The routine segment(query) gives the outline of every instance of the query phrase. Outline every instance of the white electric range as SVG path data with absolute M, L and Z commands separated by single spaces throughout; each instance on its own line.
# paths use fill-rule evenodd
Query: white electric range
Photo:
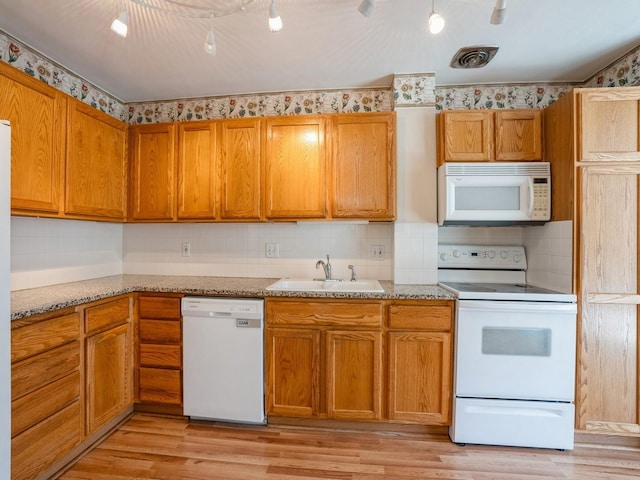
M 449 433 L 453 442 L 564 449 L 572 449 L 574 442 L 574 398 L 577 296 L 526 284 L 527 261 L 524 247 L 515 246 L 439 245 L 438 276 L 441 285 L 456 295 L 454 383 L 453 416 Z

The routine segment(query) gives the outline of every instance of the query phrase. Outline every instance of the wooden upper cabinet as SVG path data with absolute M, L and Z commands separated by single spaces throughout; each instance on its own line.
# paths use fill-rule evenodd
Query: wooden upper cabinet
M 210 121 L 206 122 L 190 122 L 178 124 L 178 218 L 183 219 L 215 219 L 216 176 L 215 157 L 217 139 L 215 122 Z
M 580 116 L 580 123 L 578 145 L 578 161 L 640 161 L 640 88 L 628 87 L 630 88 L 607 88 L 581 89 L 579 94 Z
M 441 111 L 437 122 L 438 156 L 438 166 L 445 162 L 504 161 L 533 161 L 542 160 L 542 112 L 538 110 L 476 110 L 452 111 Z
M 0 62 L 0 118 L 10 120 L 12 129 L 11 152 L 11 207 L 13 213 L 32 215 L 40 213 L 58 214 L 62 205 L 62 189 L 63 181 L 62 170 L 64 163 L 66 112 L 66 95 L 59 91 L 9 65 Z
M 391 220 L 395 219 L 396 181 L 396 168 L 394 135 L 395 129 L 395 112 L 380 114 L 349 114 L 333 116 L 332 135 L 333 155 L 331 192 L 331 217 L 336 218 L 357 218 L 381 220 Z
M 327 213 L 326 204 L 326 180 L 327 158 L 325 137 L 326 119 L 321 116 L 294 116 L 290 117 L 267 118 L 266 122 L 266 149 L 264 157 L 265 165 L 265 214 L 268 219 L 280 219 L 284 220 L 325 218 Z
M 126 124 L 75 99 L 69 99 L 67 130 L 66 192 L 65 203 L 65 214 L 104 218 L 120 221 L 125 220 L 127 166 L 125 141 L 126 135 Z
M 439 114 L 438 121 L 438 141 L 441 151 L 439 164 L 446 162 L 458 162 L 487 161 L 492 160 L 494 148 L 493 130 L 494 132 L 493 117 L 490 111 L 484 110 L 480 111 L 444 111 Z
M 176 195 L 176 124 L 154 124 L 152 125 L 142 125 L 131 127 L 130 136 L 131 181 L 130 188 L 130 217 L 134 220 L 161 221 L 171 221 L 176 219 L 175 199 Z
M 501 110 L 494 112 L 495 138 L 495 160 L 502 161 L 517 161 L 542 160 L 542 110 Z
M 220 220 L 261 220 L 261 215 L 261 120 L 252 118 L 250 119 L 241 119 L 227 120 L 220 122 L 220 213 Z

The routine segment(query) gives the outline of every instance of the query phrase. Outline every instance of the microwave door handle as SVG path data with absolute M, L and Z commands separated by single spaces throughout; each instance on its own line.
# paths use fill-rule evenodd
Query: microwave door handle
M 532 177 L 528 177 L 529 195 L 529 205 L 528 218 L 532 218 L 532 216 L 534 208 L 534 188 L 533 181 Z

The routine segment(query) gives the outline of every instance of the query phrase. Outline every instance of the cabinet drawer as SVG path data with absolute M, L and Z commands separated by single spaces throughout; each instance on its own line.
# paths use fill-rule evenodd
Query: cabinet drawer
M 382 326 L 383 311 L 382 303 L 349 303 L 327 302 L 267 302 L 266 311 L 267 322 L 271 325 L 333 326 L 348 327 L 361 327 L 374 328 Z
M 181 315 L 181 302 L 180 298 L 155 297 L 141 296 L 139 299 L 139 315 L 141 318 L 164 319 L 179 319 Z
M 164 404 L 181 405 L 182 399 L 182 393 L 181 372 L 178 370 L 154 368 L 147 368 L 141 367 L 139 370 L 139 398 L 142 403 L 155 403 Z
M 446 305 L 421 306 L 415 305 L 391 305 L 389 309 L 389 329 L 395 329 L 426 330 L 429 331 L 451 331 L 453 324 L 453 303 Z
M 90 334 L 99 331 L 104 330 L 110 327 L 127 322 L 130 317 L 130 299 L 127 297 L 93 307 L 87 308 L 85 315 L 85 331 Z
M 179 345 L 181 341 L 181 325 L 179 321 L 173 320 L 158 320 L 140 319 L 139 324 L 139 337 L 141 342 L 155 343 L 172 344 Z
M 72 341 L 78 340 L 80 327 L 79 314 L 73 313 L 68 315 L 57 317 L 30 325 L 12 330 L 11 335 L 11 361 L 16 362 Z
M 140 364 L 144 366 L 153 367 L 170 367 L 181 368 L 182 361 L 181 350 L 181 346 L 150 344 L 140 344 Z
M 27 359 L 12 365 L 12 400 L 19 398 L 60 378 L 78 369 L 80 362 L 80 343 L 76 341 Z
M 12 455 L 11 476 L 12 480 L 20 480 L 33 479 L 40 473 L 44 471 L 69 452 L 80 443 L 81 433 L 82 412 L 80 406 L 80 402 L 76 401 L 62 410 L 15 437 L 11 441 Z
M 67 405 L 78 399 L 80 394 L 80 375 L 77 371 L 70 374 L 12 402 L 12 436 L 16 435 L 45 419 L 53 415 Z

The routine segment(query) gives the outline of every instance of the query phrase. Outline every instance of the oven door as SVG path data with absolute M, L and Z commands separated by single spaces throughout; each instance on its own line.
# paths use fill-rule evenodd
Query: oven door
M 576 343 L 576 305 L 567 303 L 457 300 L 456 334 L 455 393 L 457 397 L 574 401 L 574 391 Z

